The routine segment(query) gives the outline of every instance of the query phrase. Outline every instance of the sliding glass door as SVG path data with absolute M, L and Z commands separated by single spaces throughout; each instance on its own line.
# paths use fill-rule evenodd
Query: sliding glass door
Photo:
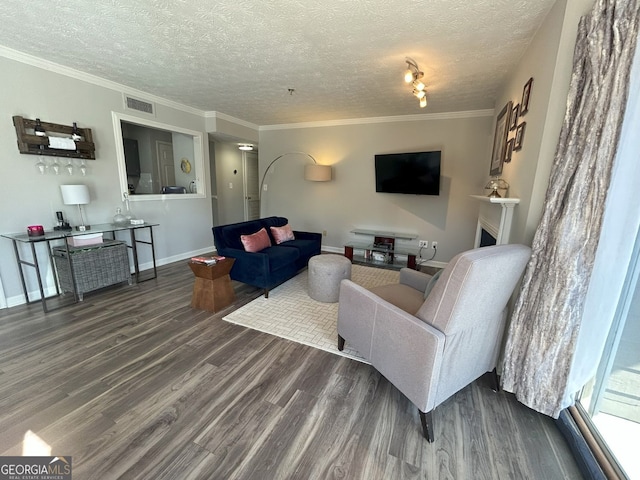
M 640 273 L 640 240 L 636 239 L 633 257 L 626 276 L 625 282 L 614 320 L 600 364 L 596 375 L 583 390 L 579 402 L 595 427 L 596 433 L 610 451 L 630 479 L 640 479 L 640 458 L 637 445 L 640 439 L 640 284 L 638 280 Z

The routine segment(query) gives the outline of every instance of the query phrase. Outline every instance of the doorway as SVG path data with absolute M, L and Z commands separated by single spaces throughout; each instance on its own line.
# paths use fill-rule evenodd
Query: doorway
M 165 186 L 172 186 L 176 184 L 173 150 L 173 145 L 170 143 L 162 141 L 156 141 L 157 158 L 157 162 L 160 181 L 160 189 Z
M 259 182 L 258 155 L 256 151 L 244 151 L 242 157 L 244 176 L 244 216 L 245 221 L 250 220 L 258 219 L 260 215 L 259 186 Z
M 213 137 L 210 143 L 211 187 L 212 220 L 214 226 L 235 223 L 259 218 L 258 179 L 259 175 L 257 151 L 244 152 L 238 149 L 238 143 L 234 142 L 217 140 Z

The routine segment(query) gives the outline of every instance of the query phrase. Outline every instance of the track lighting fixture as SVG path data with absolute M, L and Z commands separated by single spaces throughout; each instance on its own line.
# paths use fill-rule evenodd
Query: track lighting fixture
M 413 72 L 410 68 L 406 70 L 404 77 L 406 83 L 411 83 L 413 80 Z
M 413 89 L 413 93 L 419 100 L 419 104 L 422 109 L 427 106 L 426 96 L 426 86 L 420 79 L 425 75 L 419 68 L 416 62 L 409 57 L 406 57 L 407 69 L 404 75 L 404 79 L 406 83 L 412 84 Z

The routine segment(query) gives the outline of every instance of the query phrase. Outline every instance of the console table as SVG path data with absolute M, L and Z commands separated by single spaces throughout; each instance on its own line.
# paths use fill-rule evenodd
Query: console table
M 353 229 L 351 233 L 365 237 L 362 241 L 356 241 L 348 243 L 344 246 L 344 254 L 349 260 L 354 261 L 354 257 L 359 262 L 395 268 L 401 268 L 405 266 L 416 269 L 416 257 L 418 253 L 417 248 L 410 246 L 408 247 L 397 245 L 396 240 L 408 241 L 417 239 L 417 235 L 410 233 L 403 233 L 362 229 Z M 396 256 L 398 255 L 407 255 L 407 261 L 406 265 L 398 262 Z M 361 256 L 354 256 L 354 250 L 360 250 L 364 252 Z
M 26 303 L 30 304 L 40 301 L 45 313 L 54 309 L 47 307 L 47 300 L 61 296 L 58 275 L 54 264 L 52 241 L 64 247 L 66 257 L 71 275 L 71 283 L 75 286 L 75 280 L 71 263 L 70 247 L 65 239 L 70 237 L 95 233 L 110 233 L 115 240 L 117 231 L 129 231 L 129 243 L 127 247 L 131 249 L 134 266 L 134 278 L 136 282 L 146 281 L 157 277 L 157 271 L 152 227 L 159 225 L 145 222 L 144 224 L 134 225 L 126 225 L 104 224 L 92 225 L 89 231 L 63 230 L 45 231 L 44 235 L 36 236 L 30 236 L 25 233 L 4 234 L 0 235 L 12 241 Z M 45 294 L 40 266 L 37 258 L 36 245 L 45 243 L 54 279 L 56 294 L 47 297 Z M 138 244 L 150 245 L 153 262 L 153 274 L 141 280 L 138 256 Z M 34 269 L 40 294 L 40 299 L 30 300 L 23 268 L 26 266 Z M 24 259 L 21 254 L 19 244 L 29 245 L 31 253 L 31 260 Z M 135 233 L 142 229 L 148 229 L 150 241 L 139 239 Z M 78 292 L 73 290 L 73 303 L 77 303 L 79 299 Z M 57 307 L 67 306 L 66 304 Z

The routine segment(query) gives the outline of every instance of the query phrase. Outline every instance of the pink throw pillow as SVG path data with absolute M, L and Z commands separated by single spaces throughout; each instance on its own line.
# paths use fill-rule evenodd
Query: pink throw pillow
M 266 248 L 271 246 L 271 242 L 267 233 L 266 229 L 264 227 L 256 233 L 249 235 L 241 235 L 241 241 L 244 247 L 245 251 L 250 252 L 258 252 Z
M 287 241 L 294 240 L 295 238 L 292 230 L 289 224 L 287 224 L 281 227 L 270 227 L 272 234 L 277 245 Z

